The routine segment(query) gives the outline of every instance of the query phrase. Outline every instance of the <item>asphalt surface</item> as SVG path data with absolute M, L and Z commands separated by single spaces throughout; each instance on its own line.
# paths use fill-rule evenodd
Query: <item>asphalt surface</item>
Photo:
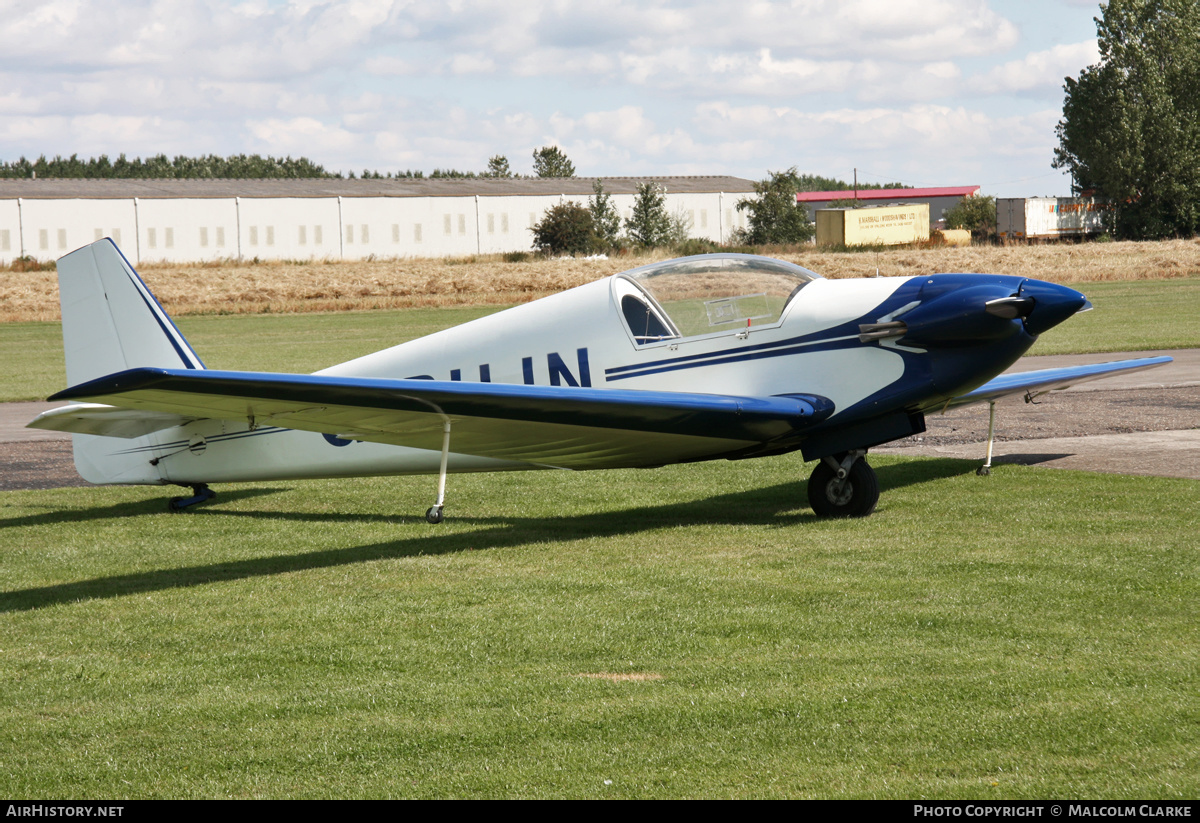
M 1042 396 L 1032 405 L 1017 397 L 997 402 L 993 464 L 1013 463 L 1092 471 L 1200 479 L 1200 348 L 1174 351 L 1022 358 L 1010 371 L 1016 372 L 1162 355 L 1175 357 L 1172 363 L 1154 369 L 1103 379 Z M 74 471 L 69 435 L 24 428 L 37 414 L 60 403 L 0 403 L 0 490 L 41 489 L 88 485 Z M 879 453 L 940 456 L 984 461 L 989 409 L 985 403 L 926 417 L 927 432 L 874 450 Z
M 1163 355 L 1173 356 L 1173 363 L 1143 371 L 1110 377 L 1041 396 L 1033 403 L 1025 403 L 1020 396 L 1007 398 L 996 403 L 996 424 L 992 463 L 1032 465 L 1103 472 L 1200 479 L 1200 348 L 1168 351 L 1036 357 L 1023 358 L 1009 372 L 1016 372 Z M 938 415 L 926 415 L 927 432 L 872 450 L 884 454 L 915 454 L 985 461 L 989 406 L 983 403 Z

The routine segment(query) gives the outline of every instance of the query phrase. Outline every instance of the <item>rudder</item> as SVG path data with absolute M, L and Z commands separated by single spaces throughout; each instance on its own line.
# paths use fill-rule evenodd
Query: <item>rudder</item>
M 204 369 L 203 363 L 159 303 L 111 239 L 105 238 L 62 257 L 57 263 L 67 381 L 69 387 L 131 368 L 144 367 Z M 91 483 L 156 484 L 166 482 L 150 457 L 161 436 L 159 431 L 133 440 L 77 433 L 72 436 L 75 466 L 80 475 Z
M 113 242 L 106 238 L 64 256 L 57 263 L 68 386 L 72 386 L 129 368 L 144 367 L 203 369 L 204 365 L 165 311 Z

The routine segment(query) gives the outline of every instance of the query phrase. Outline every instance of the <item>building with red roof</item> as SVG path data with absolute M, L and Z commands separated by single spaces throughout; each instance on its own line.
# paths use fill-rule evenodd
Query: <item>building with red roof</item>
M 955 207 L 964 197 L 977 195 L 981 187 L 973 186 L 918 188 L 863 189 L 816 192 L 801 192 L 796 195 L 797 202 L 808 207 L 810 219 L 815 220 L 815 210 L 829 207 L 831 203 L 857 199 L 863 206 L 880 206 L 922 203 L 929 204 L 931 225 L 936 226 L 948 209 Z

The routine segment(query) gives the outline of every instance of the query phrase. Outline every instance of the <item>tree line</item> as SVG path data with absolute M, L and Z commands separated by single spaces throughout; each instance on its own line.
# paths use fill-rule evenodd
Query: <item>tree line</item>
M 215 155 L 196 157 L 177 156 L 172 159 L 163 154 L 145 158 L 128 158 L 122 153 L 114 160 L 103 154 L 95 158 L 82 159 L 73 153 L 68 159 L 59 156 L 49 159 L 43 155 L 33 162 L 22 156 L 17 161 L 0 163 L 0 178 L 85 179 L 195 179 L 200 178 L 223 179 L 336 178 L 342 175 L 326 171 L 322 166 L 302 157 L 296 159 L 244 154 L 222 157 Z
M 211 179 L 356 178 L 353 171 L 347 175 L 326 170 L 323 166 L 304 157 L 297 158 L 239 154 L 226 157 L 211 154 L 199 157 L 157 155 L 145 158 L 127 158 L 123 152 L 114 160 L 104 154 L 94 158 L 81 158 L 76 154 L 48 158 L 43 155 L 32 161 L 23 156 L 13 162 L 0 162 L 0 179 Z M 558 146 L 546 146 L 533 151 L 534 177 L 573 177 L 575 167 Z M 479 172 L 435 168 L 428 178 L 516 178 L 506 157 L 498 155 L 491 158 L 485 171 Z M 362 179 L 424 179 L 428 176 L 418 169 L 384 173 L 364 169 Z

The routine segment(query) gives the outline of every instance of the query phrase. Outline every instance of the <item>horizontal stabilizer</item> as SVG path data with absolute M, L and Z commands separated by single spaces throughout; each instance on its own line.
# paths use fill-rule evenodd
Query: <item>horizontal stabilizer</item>
M 29 423 L 26 427 L 57 431 L 132 439 L 155 432 L 182 425 L 195 419 L 176 414 L 114 407 L 109 405 L 85 403 L 66 406 L 46 411 Z
M 1173 361 L 1173 357 L 1161 356 L 1096 364 L 1003 374 L 971 392 L 953 399 L 945 408 L 953 408 L 979 402 L 991 402 L 1006 396 L 1021 395 L 1028 393 L 1039 394 L 1068 387 L 1118 374 L 1153 368 Z

